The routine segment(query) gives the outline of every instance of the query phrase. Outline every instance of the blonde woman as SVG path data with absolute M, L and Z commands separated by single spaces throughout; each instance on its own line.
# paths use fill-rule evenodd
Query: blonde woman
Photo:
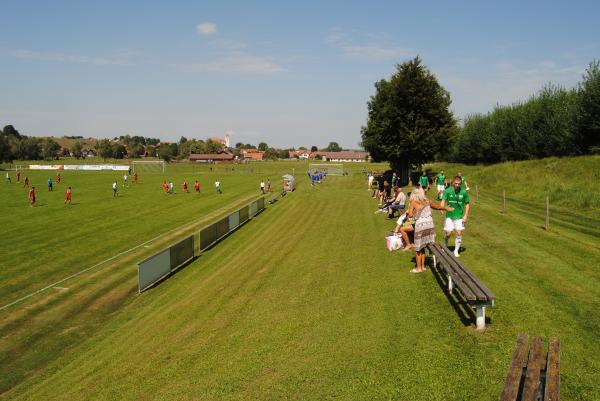
M 408 246 L 415 249 L 416 253 L 416 267 L 409 272 L 414 273 L 420 273 L 425 271 L 425 254 L 424 249 L 429 244 L 435 242 L 435 235 L 434 224 L 431 211 L 432 208 L 438 210 L 453 211 L 453 208 L 446 206 L 442 206 L 429 200 L 426 196 L 424 190 L 420 188 L 413 191 L 412 190 L 408 212 L 408 216 L 415 220 L 414 229 L 414 244 Z

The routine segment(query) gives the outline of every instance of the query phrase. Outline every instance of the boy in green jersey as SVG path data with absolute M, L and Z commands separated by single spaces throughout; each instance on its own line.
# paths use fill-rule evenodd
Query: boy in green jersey
M 438 195 L 438 199 L 441 199 L 443 193 L 445 189 L 445 180 L 446 178 L 442 169 L 435 178 L 435 179 L 437 186 Z
M 470 199 L 466 190 L 461 188 L 462 180 L 460 176 L 456 176 L 452 182 L 452 186 L 445 190 L 442 196 L 441 207 L 448 206 L 453 207 L 454 211 L 446 212 L 446 218 L 444 227 L 445 235 L 444 241 L 447 247 L 448 245 L 449 238 L 453 231 L 456 231 L 454 255 L 459 258 L 459 252 L 462 240 L 462 232 L 464 229 L 464 223 L 466 223 L 470 209 Z
M 420 187 L 425 191 L 426 191 L 429 189 L 429 185 L 428 178 L 426 172 L 423 172 L 422 175 L 419 180 Z

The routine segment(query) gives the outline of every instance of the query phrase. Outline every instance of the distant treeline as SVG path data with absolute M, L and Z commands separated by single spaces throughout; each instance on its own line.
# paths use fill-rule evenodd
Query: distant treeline
M 600 144 L 600 62 L 594 61 L 590 65 L 577 88 L 569 90 L 550 84 L 526 101 L 508 106 L 498 106 L 492 111 L 486 114 L 474 114 L 466 118 L 454 141 L 450 155 L 450 161 L 469 163 L 491 163 L 515 160 L 535 159 L 551 156 L 567 156 L 598 152 Z

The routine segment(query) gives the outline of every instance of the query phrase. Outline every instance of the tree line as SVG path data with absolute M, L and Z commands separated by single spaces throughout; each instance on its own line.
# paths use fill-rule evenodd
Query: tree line
M 468 115 L 461 127 L 449 109 L 451 102 L 450 95 L 439 83 L 436 78 L 422 63 L 421 58 L 417 57 L 398 66 L 389 80 L 381 80 L 375 83 L 375 93 L 368 103 L 368 121 L 361 131 L 362 144 L 376 161 L 389 161 L 393 169 L 410 168 L 419 168 L 422 164 L 436 160 L 469 163 L 489 163 L 557 156 L 581 155 L 600 152 L 600 61 L 590 63 L 580 83 L 574 89 L 567 89 L 549 83 L 526 101 L 506 106 L 496 106 L 491 112 Z
M 166 161 L 181 159 L 186 159 L 192 154 L 215 154 L 224 150 L 224 144 L 212 140 L 190 139 L 182 136 L 178 142 L 168 143 L 162 143 L 159 138 L 148 138 L 140 136 L 123 135 L 112 139 L 93 140 L 94 144 L 89 146 L 96 154 L 104 159 L 138 158 L 146 156 L 159 158 Z M 67 156 L 72 156 L 79 159 L 86 156 L 89 149 L 84 144 L 82 136 L 66 136 L 62 138 L 76 140 L 69 148 L 63 148 L 52 138 L 43 138 L 31 137 L 23 135 L 11 125 L 7 125 L 0 132 L 0 162 L 11 162 L 15 160 L 49 160 Z M 269 146 L 266 142 L 260 142 L 258 146 L 238 142 L 234 148 L 229 149 L 235 156 L 241 156 L 243 150 L 256 149 L 264 152 L 264 159 L 270 159 L 289 158 L 289 150 L 296 150 L 293 148 L 279 149 Z M 342 150 L 337 142 L 330 142 L 324 151 L 338 151 Z M 317 146 L 312 146 L 311 151 L 318 151 Z

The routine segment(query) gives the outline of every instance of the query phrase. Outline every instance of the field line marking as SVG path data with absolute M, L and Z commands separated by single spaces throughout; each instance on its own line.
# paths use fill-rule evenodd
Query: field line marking
M 36 295 L 53 287 L 93 269 L 118 257 L 133 251 L 143 246 L 172 232 L 194 224 L 199 221 L 184 224 L 167 231 L 153 238 L 135 246 L 125 251 L 119 253 L 88 268 L 82 270 L 36 291 L 25 296 L 10 303 L 0 307 L 0 311 L 1 311 Z M 230 208 L 230 206 L 226 206 L 215 211 L 216 213 L 222 209 Z M 248 198 L 255 197 L 252 196 Z M 214 212 L 209 214 L 214 214 Z

